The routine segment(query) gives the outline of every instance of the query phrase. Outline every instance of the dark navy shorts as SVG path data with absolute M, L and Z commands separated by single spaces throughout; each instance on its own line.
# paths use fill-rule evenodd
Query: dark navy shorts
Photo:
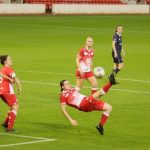
M 116 57 L 114 57 L 114 51 L 112 51 L 112 55 L 114 63 L 121 64 L 119 63 L 123 63 L 123 59 L 120 53 L 117 53 L 118 56 Z

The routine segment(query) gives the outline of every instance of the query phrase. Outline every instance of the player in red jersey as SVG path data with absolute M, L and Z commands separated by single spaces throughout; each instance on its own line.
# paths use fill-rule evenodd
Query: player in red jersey
M 15 94 L 13 88 L 13 84 L 14 83 L 16 83 L 18 92 L 18 95 L 21 90 L 21 87 L 19 79 L 17 78 L 15 73 L 13 69 L 11 68 L 12 64 L 12 60 L 10 56 L 6 55 L 2 55 L 1 57 L 0 55 L 0 61 L 3 66 L 0 71 L 1 73 L 11 79 L 12 80 L 9 80 L 3 77 L 0 77 L 0 96 L 3 101 L 10 107 L 10 109 L 2 126 L 6 128 L 6 131 L 11 132 L 15 130 L 13 128 L 17 113 L 19 105 Z M 12 82 L 9 81 L 13 81 L 13 83 L 12 84 Z
M 84 80 L 87 79 L 90 84 L 91 84 L 92 88 L 92 93 L 96 92 L 97 90 L 97 88 L 98 84 L 96 79 L 92 71 L 92 60 L 94 56 L 94 49 L 92 48 L 93 44 L 93 39 L 91 37 L 87 37 L 85 47 L 84 47 L 80 49 L 78 54 L 76 58 L 76 62 L 77 66 L 76 75 L 77 79 L 76 84 L 76 90 L 80 91 L 80 89 L 82 86 Z
M 11 82 L 13 82 L 13 80 L 7 76 L 5 75 L 0 72 L 0 79 L 3 78 L 4 78 L 10 81 Z
M 82 94 L 74 88 L 72 88 L 68 80 L 63 80 L 60 82 L 61 92 L 60 97 L 61 109 L 66 118 L 68 119 L 73 126 L 75 126 L 77 125 L 77 121 L 72 118 L 69 114 L 66 109 L 66 105 L 68 105 L 72 107 L 76 108 L 81 111 L 88 112 L 96 110 L 99 111 L 103 111 L 101 119 L 99 123 L 96 127 L 96 128 L 102 136 L 104 134 L 104 130 L 103 127 L 107 120 L 111 112 L 112 108 L 112 106 L 105 102 L 101 100 L 98 99 L 107 92 L 113 84 L 117 84 L 116 83 L 114 76 L 108 79 L 110 79 L 110 82 L 109 82 L 105 85 L 99 90 L 90 96 L 86 96 Z

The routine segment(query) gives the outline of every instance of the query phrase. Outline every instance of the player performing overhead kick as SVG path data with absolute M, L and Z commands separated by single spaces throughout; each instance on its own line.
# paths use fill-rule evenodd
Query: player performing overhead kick
M 109 82 L 101 88 L 101 89 L 89 96 L 86 96 L 82 94 L 77 90 L 76 89 L 71 87 L 71 85 L 68 80 L 63 80 L 60 82 L 60 86 L 61 90 L 60 99 L 61 109 L 64 115 L 70 122 L 73 126 L 76 126 L 78 124 L 76 120 L 75 120 L 71 117 L 66 109 L 66 105 L 68 105 L 77 109 L 81 111 L 88 112 L 94 111 L 95 110 L 99 111 L 103 111 L 102 116 L 96 128 L 101 135 L 105 134 L 104 133 L 104 129 L 103 127 L 107 120 L 111 112 L 112 108 L 113 107 L 109 104 L 99 99 L 100 97 L 106 93 L 110 89 L 112 85 L 116 84 L 116 82 L 114 77 L 113 75 L 109 78 Z

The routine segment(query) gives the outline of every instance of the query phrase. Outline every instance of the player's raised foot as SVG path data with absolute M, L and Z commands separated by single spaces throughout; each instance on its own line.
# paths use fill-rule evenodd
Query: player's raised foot
M 117 83 L 114 75 L 113 73 L 109 75 L 108 78 L 111 84 L 113 85 L 118 84 L 118 81 Z
M 97 125 L 96 128 L 101 135 L 104 135 L 104 129 L 102 125 Z
M 4 123 L 3 122 L 2 127 L 7 128 L 8 126 L 8 125 Z
M 9 132 L 15 132 L 15 129 L 13 128 L 8 129 L 8 128 L 4 131 Z

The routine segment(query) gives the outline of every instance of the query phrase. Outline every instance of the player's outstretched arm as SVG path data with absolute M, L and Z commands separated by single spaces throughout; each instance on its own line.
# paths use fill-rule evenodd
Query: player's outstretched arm
M 18 93 L 16 94 L 20 94 L 21 90 L 21 86 L 20 81 L 16 76 L 14 79 L 17 87 L 17 91 Z
M 64 115 L 70 122 L 73 126 L 77 126 L 78 124 L 76 120 L 72 119 L 72 118 L 68 113 L 66 109 L 66 105 L 65 104 L 61 104 L 61 109 Z

